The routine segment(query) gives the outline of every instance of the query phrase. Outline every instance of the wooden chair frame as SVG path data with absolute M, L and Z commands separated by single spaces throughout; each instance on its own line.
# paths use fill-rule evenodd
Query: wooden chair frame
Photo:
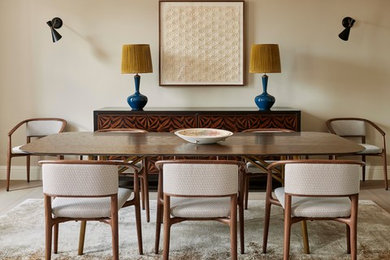
M 92 198 L 103 197 L 111 197 L 111 216 L 107 218 L 70 218 L 62 217 L 52 218 L 52 199 L 56 197 L 62 197 L 55 194 L 44 194 L 45 224 L 45 260 L 51 260 L 51 254 L 53 230 L 54 227 L 53 253 L 58 254 L 58 242 L 59 224 L 68 221 L 81 221 L 82 223 L 80 230 L 80 234 L 78 254 L 82 256 L 85 236 L 86 221 L 99 221 L 110 225 L 112 232 L 112 239 L 113 259 L 118 260 L 119 256 L 118 220 L 118 200 L 117 193 L 105 196 L 79 196 L 82 197 L 88 197 Z M 140 210 L 140 206 L 138 181 L 138 172 L 136 168 L 134 168 L 134 195 L 133 199 L 126 201 L 122 207 L 133 206 L 135 207 L 136 226 L 137 232 L 139 253 L 143 255 L 142 232 Z M 131 164 L 122 162 L 106 161 L 86 161 L 75 160 L 61 161 L 40 161 L 39 165 L 48 164 L 81 164 L 104 165 L 115 165 L 120 166 L 133 167 Z
M 16 154 L 12 153 L 12 135 L 22 126 L 28 123 L 28 122 L 37 121 L 58 121 L 62 122 L 62 126 L 60 130 L 59 129 L 59 133 L 63 132 L 67 124 L 67 121 L 63 119 L 59 118 L 31 118 L 22 121 L 15 125 L 8 133 L 8 139 L 7 160 L 7 172 L 6 191 L 9 191 L 10 183 L 11 165 L 11 161 L 13 157 L 26 157 L 27 182 L 30 182 L 30 158 L 31 154 L 25 153 L 27 154 Z M 26 143 L 30 143 L 32 138 L 34 137 L 39 138 L 44 136 L 26 136 Z M 59 158 L 60 160 L 64 157 L 60 156 Z
M 388 190 L 388 180 L 387 167 L 386 144 L 386 139 L 385 137 L 386 133 L 377 125 L 371 121 L 366 119 L 360 118 L 356 118 L 350 117 L 352 118 L 333 118 L 326 121 L 326 125 L 330 133 L 332 133 L 338 135 L 334 129 L 332 125 L 333 122 L 338 121 L 362 121 L 366 123 L 372 127 L 382 136 L 383 144 L 382 150 L 380 153 L 372 154 L 366 154 L 360 155 L 361 154 L 358 155 L 362 157 L 362 162 L 366 162 L 366 156 L 377 156 L 381 157 L 383 161 L 384 175 L 384 179 L 385 189 Z M 339 135 L 342 137 L 346 137 L 361 138 L 361 142 L 366 144 L 366 136 L 364 135 Z M 367 167 L 363 166 L 362 177 L 363 181 L 365 181 L 366 177 L 366 168 Z M 336 158 L 335 155 L 334 158 Z
M 159 244 L 161 227 L 161 223 L 164 222 L 163 260 L 169 259 L 169 249 L 170 229 L 173 224 L 179 223 L 185 221 L 203 221 L 214 220 L 226 224 L 230 226 L 231 248 L 231 257 L 235 260 L 237 259 L 237 205 L 239 209 L 238 213 L 239 217 L 240 243 L 241 253 L 242 255 L 244 252 L 244 220 L 243 199 L 242 195 L 243 187 L 243 177 L 245 173 L 245 165 L 243 162 L 231 160 L 194 160 L 165 160 L 156 162 L 156 166 L 159 170 L 158 195 L 156 221 L 155 254 L 159 254 Z M 219 197 L 230 197 L 231 205 L 231 214 L 230 218 L 192 218 L 170 217 L 170 197 L 177 195 L 163 193 L 163 172 L 162 168 L 165 163 L 184 164 L 234 164 L 239 166 L 239 183 L 238 187 L 239 191 L 238 194 L 232 194 Z M 217 197 L 215 196 L 201 196 L 204 197 Z M 185 196 L 189 198 L 194 196 Z
M 283 260 L 289 260 L 291 226 L 295 223 L 307 220 L 332 220 L 346 224 L 347 246 L 347 253 L 351 255 L 351 259 L 356 260 L 357 258 L 357 226 L 358 200 L 359 194 L 352 194 L 336 196 L 322 195 L 310 196 L 306 195 L 285 193 L 284 220 L 284 241 Z M 292 196 L 311 197 L 349 197 L 351 201 L 351 214 L 349 217 L 341 218 L 342 217 L 334 218 L 317 218 L 291 217 Z M 271 173 L 273 168 L 279 166 L 283 166 L 287 164 L 298 163 L 333 164 L 356 164 L 364 166 L 364 163 L 359 161 L 345 160 L 290 160 L 286 161 L 281 161 L 273 163 L 268 167 L 265 213 L 264 229 L 263 234 L 263 253 L 266 253 L 267 247 L 269 227 L 270 220 L 271 206 L 272 205 L 282 206 L 278 200 L 272 196 L 272 177 Z

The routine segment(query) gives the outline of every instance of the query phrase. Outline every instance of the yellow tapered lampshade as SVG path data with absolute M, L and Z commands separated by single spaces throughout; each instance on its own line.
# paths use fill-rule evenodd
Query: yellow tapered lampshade
M 153 72 L 152 65 L 151 55 L 150 50 L 150 46 L 147 44 L 131 44 L 127 45 L 123 45 L 122 50 L 122 59 L 121 72 L 122 74 L 145 73 L 149 73 Z
M 253 44 L 251 49 L 250 64 L 249 73 L 281 73 L 280 57 L 278 44 Z

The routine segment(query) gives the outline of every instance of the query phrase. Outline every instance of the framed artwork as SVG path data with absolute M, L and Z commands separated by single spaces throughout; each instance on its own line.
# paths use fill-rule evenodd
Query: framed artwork
M 160 21 L 159 26 L 160 39 L 159 56 L 159 86 L 243 86 L 245 82 L 244 75 L 244 1 L 160 1 L 159 14 Z

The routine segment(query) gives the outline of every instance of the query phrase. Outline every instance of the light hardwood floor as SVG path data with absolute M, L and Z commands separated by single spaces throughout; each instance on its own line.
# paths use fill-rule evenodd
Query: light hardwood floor
M 5 181 L 0 181 L 0 215 L 27 199 L 34 198 L 43 198 L 42 193 L 42 186 L 41 181 L 33 181 L 29 183 L 25 181 L 11 181 L 11 192 L 6 192 L 5 189 L 6 184 Z M 390 212 L 390 190 L 386 191 L 384 188 L 383 181 L 370 181 L 362 182 L 360 195 L 360 199 L 365 200 L 371 200 L 375 202 L 387 211 Z M 265 192 L 250 192 L 249 199 L 265 199 Z M 150 199 L 156 199 L 156 192 L 151 192 Z

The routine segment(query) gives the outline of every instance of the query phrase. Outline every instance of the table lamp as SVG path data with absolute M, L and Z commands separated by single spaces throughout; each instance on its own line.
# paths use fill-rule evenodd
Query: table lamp
M 123 45 L 122 50 L 122 57 L 121 74 L 137 74 L 134 76 L 135 84 L 135 93 L 127 98 L 127 101 L 132 110 L 138 111 L 143 110 L 143 108 L 146 104 L 148 100 L 146 96 L 141 94 L 139 91 L 140 79 L 140 75 L 137 73 L 149 73 L 153 72 L 151 59 L 150 46 L 147 44 L 131 44 L 127 45 Z
M 262 77 L 263 93 L 255 97 L 255 102 L 259 109 L 259 110 L 266 111 L 270 110 L 270 109 L 275 102 L 275 98 L 267 93 L 267 89 L 268 77 L 266 73 L 280 73 L 281 71 L 280 59 L 279 48 L 277 44 L 253 44 L 251 49 L 250 64 L 249 73 L 264 73 Z

